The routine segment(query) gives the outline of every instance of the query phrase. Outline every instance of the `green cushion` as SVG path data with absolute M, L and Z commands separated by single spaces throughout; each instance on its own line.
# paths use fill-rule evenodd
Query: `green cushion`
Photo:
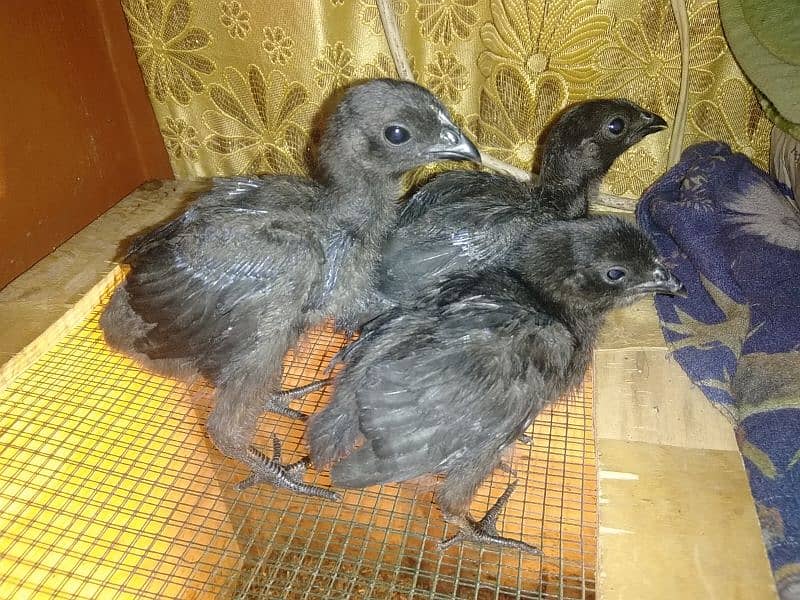
M 742 69 L 752 82 L 768 100 L 783 120 L 796 124 L 800 123 L 800 0 L 719 0 L 720 14 L 724 31 L 733 53 Z M 787 125 L 783 123 L 782 128 L 786 129 Z

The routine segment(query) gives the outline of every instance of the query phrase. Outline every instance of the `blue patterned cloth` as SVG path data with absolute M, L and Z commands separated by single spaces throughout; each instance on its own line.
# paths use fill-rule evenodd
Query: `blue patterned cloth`
M 656 304 L 664 335 L 677 361 L 711 401 L 724 411 L 735 425 L 771 564 L 782 600 L 800 599 L 800 213 L 790 193 L 743 155 L 733 153 L 726 144 L 711 142 L 686 148 L 679 162 L 648 190 L 637 207 L 638 222 L 651 237 L 663 258 L 688 288 L 687 299 L 657 296 Z

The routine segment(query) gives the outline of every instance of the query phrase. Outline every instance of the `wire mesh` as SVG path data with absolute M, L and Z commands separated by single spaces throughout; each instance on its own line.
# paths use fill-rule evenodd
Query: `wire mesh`
M 155 376 L 105 346 L 97 321 L 103 303 L 0 393 L 0 598 L 284 598 L 288 599 L 447 598 L 594 598 L 597 527 L 597 489 L 589 377 L 581 389 L 542 412 L 532 428 L 533 445 L 517 444 L 512 461 L 520 482 L 500 521 L 499 530 L 542 547 L 543 557 L 523 555 L 513 550 L 478 549 L 466 543 L 441 552 L 435 547 L 447 530 L 428 488 L 405 483 L 345 492 L 341 504 L 297 495 L 263 485 L 237 493 L 232 485 L 246 476 L 246 469 L 216 452 L 205 434 L 204 424 L 212 402 L 212 391 L 203 381 L 187 384 Z M 295 387 L 318 378 L 344 340 L 327 325 L 309 334 L 284 363 L 285 387 Z M 304 424 L 266 414 L 256 442 L 270 450 L 272 434 L 283 440 L 285 461 L 305 455 Z M 513 475 L 498 470 L 479 490 L 471 509 L 481 515 L 503 491 Z M 327 390 L 312 393 L 292 405 L 309 414 L 327 401 Z M 329 486 L 328 473 L 310 471 L 306 480 Z

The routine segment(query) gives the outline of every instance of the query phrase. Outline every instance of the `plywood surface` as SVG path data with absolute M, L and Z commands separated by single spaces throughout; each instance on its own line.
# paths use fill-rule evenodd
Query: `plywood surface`
M 681 598 L 703 600 L 773 600 L 777 598 L 752 498 L 731 423 L 692 383 L 669 353 L 662 336 L 652 300 L 647 299 L 612 314 L 602 332 L 594 357 L 595 420 L 599 470 L 600 508 L 598 598 L 602 600 L 653 600 Z
M 144 182 L 172 176 L 167 154 L 141 76 L 120 3 L 97 0 L 78 2 L 28 2 L 21 0 L 4 0 L 0 5 L 0 70 L 4 75 L 0 99 L 0 288 Z
M 610 600 L 672 600 L 679 598 L 702 600 L 775 600 L 776 593 L 739 452 L 674 447 L 651 444 L 598 439 L 600 502 L 600 572 L 598 576 L 598 598 Z
M 732 425 L 724 415 L 708 401 L 699 389 L 691 383 L 687 376 L 665 348 L 600 348 L 594 353 L 598 410 L 595 421 L 598 436 L 609 439 L 644 442 L 682 447 L 738 451 Z

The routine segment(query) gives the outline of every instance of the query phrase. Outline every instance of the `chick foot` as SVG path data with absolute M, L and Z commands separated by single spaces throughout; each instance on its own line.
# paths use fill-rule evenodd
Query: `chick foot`
M 517 477 L 517 471 L 513 467 L 511 462 L 501 461 L 498 465 L 498 469 L 509 474 L 513 477 Z
M 288 464 L 281 463 L 282 446 L 278 438 L 273 436 L 273 458 L 269 459 L 260 451 L 252 447 L 247 450 L 248 461 L 254 472 L 242 481 L 235 485 L 236 491 L 242 491 L 257 484 L 266 483 L 289 490 L 295 493 L 322 498 L 333 501 L 341 501 L 341 496 L 331 490 L 316 486 L 305 484 L 302 479 L 310 464 L 310 458 L 306 457 L 294 463 Z
M 308 419 L 308 415 L 288 406 L 290 401 L 301 398 L 307 394 L 322 388 L 329 384 L 332 380 L 330 377 L 325 379 L 318 380 L 306 385 L 287 390 L 284 390 L 272 395 L 266 402 L 264 408 L 264 412 L 273 412 L 296 420 L 300 420 L 304 421 Z
M 454 519 L 459 523 L 460 529 L 457 534 L 440 542 L 439 549 L 445 550 L 457 542 L 470 541 L 482 545 L 492 545 L 507 548 L 513 548 L 519 551 L 539 555 L 543 554 L 540 549 L 521 540 L 500 536 L 497 530 L 496 522 L 499 515 L 507 503 L 516 486 L 517 480 L 507 486 L 505 491 L 479 522 L 468 516 Z

